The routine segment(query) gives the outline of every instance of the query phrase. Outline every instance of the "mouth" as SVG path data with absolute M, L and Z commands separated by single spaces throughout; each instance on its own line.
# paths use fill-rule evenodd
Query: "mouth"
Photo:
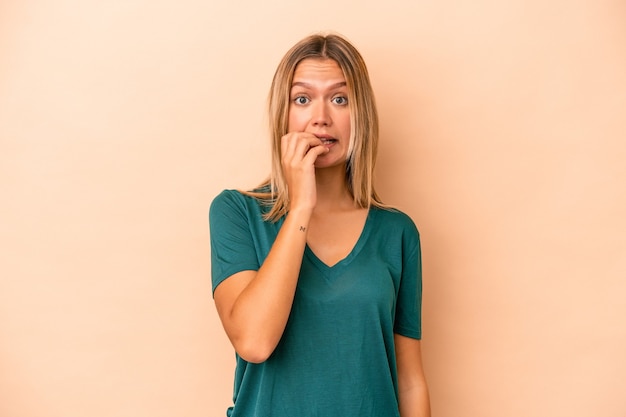
M 334 138 L 327 135 L 316 135 L 317 138 L 321 140 L 323 145 L 326 146 L 331 145 L 337 142 L 337 139 Z

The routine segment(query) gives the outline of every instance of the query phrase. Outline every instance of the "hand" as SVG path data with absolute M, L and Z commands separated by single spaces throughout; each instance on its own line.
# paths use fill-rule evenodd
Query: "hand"
M 322 145 L 322 141 L 312 134 L 304 132 L 292 132 L 283 136 L 281 141 L 282 161 L 283 170 L 287 183 L 290 201 L 290 210 L 298 208 L 313 209 L 316 203 L 316 196 L 315 169 L 314 164 L 318 156 L 328 152 L 328 148 Z

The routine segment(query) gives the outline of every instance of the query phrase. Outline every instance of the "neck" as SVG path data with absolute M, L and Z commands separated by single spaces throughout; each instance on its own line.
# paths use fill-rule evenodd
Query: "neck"
M 345 179 L 345 166 L 338 166 L 333 168 L 321 169 L 316 169 L 317 200 L 316 211 L 320 211 L 335 210 L 349 207 L 353 208 L 354 204 Z

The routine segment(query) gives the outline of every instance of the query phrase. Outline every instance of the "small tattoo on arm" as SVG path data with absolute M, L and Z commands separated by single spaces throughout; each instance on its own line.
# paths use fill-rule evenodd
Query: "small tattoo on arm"
M 300 225 L 299 230 L 303 232 L 306 231 L 306 227 L 302 226 L 301 227 Z

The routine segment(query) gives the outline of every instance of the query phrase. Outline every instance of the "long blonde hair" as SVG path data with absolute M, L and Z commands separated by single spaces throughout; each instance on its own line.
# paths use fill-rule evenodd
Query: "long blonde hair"
M 287 213 L 289 205 L 288 190 L 281 163 L 281 139 L 288 131 L 289 98 L 295 69 L 302 60 L 309 58 L 331 59 L 337 62 L 345 77 L 348 90 L 348 102 L 350 106 L 351 135 L 350 139 L 345 181 L 357 207 L 366 208 L 372 206 L 385 207 L 374 190 L 373 175 L 377 151 L 379 131 L 378 116 L 374 96 L 365 62 L 356 48 L 344 38 L 336 34 L 315 34 L 305 38 L 292 47 L 281 60 L 274 75 L 269 94 L 269 124 L 272 143 L 272 167 L 270 177 L 254 190 L 246 193 L 259 199 L 271 209 L 264 215 L 266 220 L 276 221 Z

